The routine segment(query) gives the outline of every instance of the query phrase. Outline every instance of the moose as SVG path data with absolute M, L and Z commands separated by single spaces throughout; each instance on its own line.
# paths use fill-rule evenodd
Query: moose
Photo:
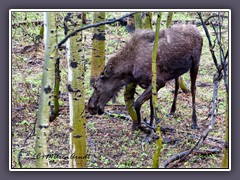
M 140 110 L 142 105 L 152 97 L 152 68 L 151 70 L 152 63 L 152 53 L 155 36 L 155 32 L 151 30 L 137 30 L 132 36 L 131 38 L 119 52 L 108 60 L 104 69 L 93 85 L 94 91 L 88 103 L 88 110 L 92 115 L 96 114 L 100 115 L 104 113 L 104 108 L 105 106 L 111 98 L 115 97 L 121 88 L 131 83 L 134 83 L 145 90 L 137 99 L 133 104 L 137 115 L 137 121 L 133 125 L 133 130 L 137 127 L 141 126 L 141 117 Z M 166 29 L 160 31 L 157 55 L 157 92 L 160 88 L 164 87 L 166 82 L 175 78 L 175 87 L 174 98 L 170 113 L 171 114 L 175 112 L 176 108 L 176 103 L 179 86 L 179 77 L 190 70 L 192 102 L 192 129 L 198 129 L 195 105 L 196 81 L 199 65 L 203 42 L 203 39 L 198 29 L 193 25 L 182 25 L 178 24 Z

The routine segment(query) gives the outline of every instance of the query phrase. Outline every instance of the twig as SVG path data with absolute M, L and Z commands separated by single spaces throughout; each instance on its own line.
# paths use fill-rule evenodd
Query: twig
M 118 118 L 122 119 L 127 120 L 131 119 L 129 115 L 123 114 L 124 113 L 110 112 L 106 111 L 105 114 L 109 116 L 114 118 Z
M 220 144 L 225 147 L 228 146 L 228 143 L 221 139 L 213 138 L 215 137 L 210 137 L 208 136 L 206 140 L 212 141 L 217 143 Z M 196 139 L 200 138 L 200 135 L 194 134 L 188 134 L 188 138 L 189 137 L 193 139 Z
M 19 153 L 18 154 L 18 163 L 21 169 L 22 167 L 21 159 L 22 151 L 24 148 L 27 141 L 30 137 L 35 135 L 35 130 L 37 118 L 36 117 L 34 124 L 34 126 L 30 133 L 27 134 L 29 135 L 27 135 L 21 148 L 20 149 Z
M 208 25 L 206 24 L 209 24 L 207 22 L 212 18 L 219 17 L 219 15 L 211 15 L 213 16 L 209 16 L 204 22 L 204 24 Z M 222 17 L 228 18 L 228 16 L 220 15 Z
M 215 27 L 214 26 L 212 22 L 211 23 L 213 29 L 218 43 L 218 45 L 220 49 L 220 57 L 221 63 L 223 70 L 224 78 L 224 82 L 227 93 L 228 93 L 228 88 L 227 77 L 226 62 L 226 58 L 224 58 L 228 56 L 228 49 L 226 55 L 223 54 L 225 54 L 222 46 L 221 39 L 221 32 L 220 19 L 220 15 L 219 17 L 219 35 L 218 37 L 218 32 L 217 32 Z
M 214 52 L 213 47 L 211 40 L 210 35 L 207 28 L 206 27 L 205 23 L 203 21 L 202 17 L 201 12 L 197 12 L 197 14 L 198 14 L 202 24 L 203 28 L 208 39 L 209 43 L 210 52 L 211 52 L 214 63 L 216 68 L 218 69 L 218 65 L 216 57 Z

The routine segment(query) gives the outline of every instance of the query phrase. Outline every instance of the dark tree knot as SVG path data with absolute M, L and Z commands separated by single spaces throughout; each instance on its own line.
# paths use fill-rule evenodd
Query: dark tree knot
M 45 129 L 49 127 L 48 125 L 40 125 L 38 126 L 40 129 L 45 128 Z
M 103 33 L 98 33 L 100 34 L 95 33 L 93 36 L 93 41 L 94 39 L 99 40 L 105 40 L 105 34 Z
M 83 137 L 81 135 L 77 134 L 72 137 L 78 138 Z
M 78 67 L 78 63 L 75 61 L 71 61 L 70 66 L 73 68 L 77 68 Z
M 77 93 L 81 91 L 79 89 L 75 90 L 74 91 L 70 84 L 69 85 L 68 83 L 67 88 L 69 92 L 73 92 Z
M 48 86 L 44 88 L 44 92 L 47 94 L 51 92 L 51 90 L 52 90 L 50 86 L 48 84 Z

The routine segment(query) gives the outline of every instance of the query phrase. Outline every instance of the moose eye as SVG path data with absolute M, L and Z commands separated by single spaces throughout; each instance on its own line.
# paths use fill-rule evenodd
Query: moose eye
M 104 78 L 104 74 L 103 73 L 100 75 L 100 79 L 103 79 Z

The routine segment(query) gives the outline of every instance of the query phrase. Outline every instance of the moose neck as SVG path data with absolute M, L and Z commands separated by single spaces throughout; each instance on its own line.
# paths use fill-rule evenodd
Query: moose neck
M 122 87 L 127 84 L 131 83 L 133 80 L 133 73 L 132 75 L 133 69 L 133 65 L 131 59 L 129 59 L 123 56 L 120 53 L 111 58 L 107 64 L 112 64 L 114 77 L 120 81 L 120 84 L 118 84 Z M 123 57 L 125 58 L 122 58 Z

